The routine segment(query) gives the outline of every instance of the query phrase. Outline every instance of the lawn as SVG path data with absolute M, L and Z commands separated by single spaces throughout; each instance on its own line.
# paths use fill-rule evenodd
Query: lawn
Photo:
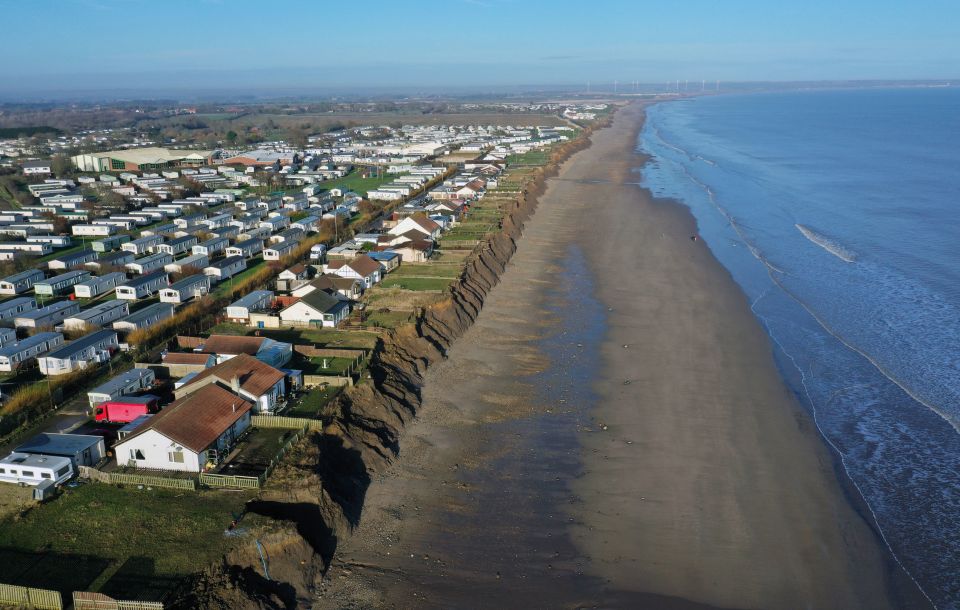
M 459 276 L 463 269 L 463 264 L 425 263 L 408 263 L 402 265 L 387 276 L 392 278 L 401 277 L 426 277 L 455 278 Z
M 233 289 L 233 285 L 241 282 L 260 269 L 264 265 L 264 260 L 258 256 L 252 264 L 248 262 L 247 269 L 230 278 L 223 280 L 217 284 L 216 288 L 211 291 L 211 295 L 215 298 L 223 297 L 229 294 Z
M 33 509 L 22 518 L 0 521 L 0 565 L 4 566 L 3 581 L 10 584 L 56 589 L 68 595 L 74 590 L 97 590 L 121 598 L 159 600 L 183 577 L 212 562 L 228 550 L 234 540 L 224 536 L 225 529 L 253 495 L 242 492 L 208 491 L 200 493 L 163 490 L 141 490 L 89 483 L 65 491 L 62 497 Z
M 282 415 L 292 417 L 315 418 L 320 414 L 325 406 L 339 394 L 344 388 L 344 386 L 335 386 L 328 385 L 314 388 L 306 394 L 294 405 Z
M 399 175 L 395 174 L 382 174 L 379 176 L 364 178 L 359 171 L 353 171 L 345 177 L 318 183 L 318 186 L 328 191 L 335 188 L 347 189 L 358 193 L 365 196 L 368 191 L 377 189 L 378 187 L 395 179 Z
M 402 325 L 410 322 L 413 318 L 413 312 L 409 311 L 391 311 L 373 311 L 368 314 L 364 322 L 365 325 L 386 328 L 396 328 Z
M 522 154 L 512 155 L 508 155 L 507 160 L 508 166 L 513 165 L 544 165 L 548 162 L 549 156 L 546 152 L 538 150 L 532 150 Z
M 391 288 L 395 287 L 408 290 L 437 291 L 445 290 L 451 284 L 451 279 L 441 278 L 389 277 L 380 284 L 383 288 Z
M 210 328 L 210 334 L 241 335 L 249 335 L 259 331 L 260 336 L 264 336 L 280 341 L 296 344 L 316 344 L 320 346 L 370 349 L 376 344 L 377 334 L 360 331 L 345 331 L 327 328 L 320 329 L 314 328 L 258 329 L 233 323 L 222 323 Z

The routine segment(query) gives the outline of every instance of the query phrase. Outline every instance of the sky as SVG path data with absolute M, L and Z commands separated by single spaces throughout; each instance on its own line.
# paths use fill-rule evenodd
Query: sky
M 599 89 L 614 82 L 723 81 L 894 79 L 947 79 L 960 77 L 960 0 L 590 0 L 398 0 L 274 2 L 235 0 L 0 0 L 4 22 L 4 61 L 0 63 L 0 97 L 34 94 L 62 95 L 78 91 L 179 91 L 224 89 L 256 92 L 304 89 L 352 91 L 392 88 L 415 90 L 464 89 L 479 93 L 515 86 L 570 85 Z

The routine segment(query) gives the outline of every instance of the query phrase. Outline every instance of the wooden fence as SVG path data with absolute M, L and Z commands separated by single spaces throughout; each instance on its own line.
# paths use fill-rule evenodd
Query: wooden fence
M 0 606 L 25 607 L 41 610 L 62 610 L 63 606 L 62 596 L 59 592 L 50 590 L 40 589 L 4 584 L 0 584 Z
M 208 487 L 247 489 L 259 489 L 263 482 L 263 476 L 257 477 L 230 475 L 225 475 L 205 473 L 200 473 L 199 478 L 199 483 Z
M 318 420 L 303 418 L 280 416 L 273 416 L 255 415 L 251 417 L 251 426 L 261 428 L 274 428 L 304 430 L 323 430 L 323 425 L 322 421 Z
M 118 600 L 100 593 L 84 592 L 73 592 L 73 598 L 74 610 L 164 610 L 163 604 L 159 602 L 138 601 L 130 600 Z
M 113 472 L 103 472 L 91 467 L 80 466 L 80 476 L 85 477 L 98 482 L 112 484 L 137 485 L 175 489 L 197 490 L 197 482 L 192 478 L 179 478 L 151 475 L 132 474 Z

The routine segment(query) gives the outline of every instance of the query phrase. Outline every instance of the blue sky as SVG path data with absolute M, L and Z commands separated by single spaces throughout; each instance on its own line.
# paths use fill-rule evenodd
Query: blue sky
M 960 0 L 802 0 L 657 0 L 570 2 L 563 0 L 441 0 L 341 2 L 273 2 L 238 0 L 2 0 L 5 60 L 0 65 L 0 91 L 155 88 L 249 88 L 468 87 L 480 92 L 502 86 L 594 83 L 683 80 L 933 79 L 959 77 L 960 59 Z

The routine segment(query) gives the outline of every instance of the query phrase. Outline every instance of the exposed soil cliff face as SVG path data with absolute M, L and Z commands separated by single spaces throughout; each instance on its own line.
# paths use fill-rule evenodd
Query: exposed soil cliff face
M 563 161 L 575 152 L 589 146 L 589 135 L 598 125 L 552 153 L 550 163 L 536 171 L 503 218 L 499 230 L 483 242 L 470 257 L 460 278 L 451 287 L 447 298 L 420 311 L 415 322 L 383 335 L 371 357 L 368 382 L 353 387 L 328 408 L 330 423 L 323 432 L 307 437 L 274 473 L 259 500 L 249 503 L 249 512 L 270 518 L 270 525 L 258 532 L 270 579 L 264 578 L 264 561 L 252 540 L 186 583 L 172 606 L 178 608 L 289 608 L 307 606 L 342 537 L 346 536 L 359 522 L 371 474 L 379 471 L 399 455 L 402 431 L 421 406 L 421 389 L 424 373 L 476 319 L 490 290 L 495 286 L 516 248 L 516 243 L 545 186 L 546 179 L 557 174 Z

